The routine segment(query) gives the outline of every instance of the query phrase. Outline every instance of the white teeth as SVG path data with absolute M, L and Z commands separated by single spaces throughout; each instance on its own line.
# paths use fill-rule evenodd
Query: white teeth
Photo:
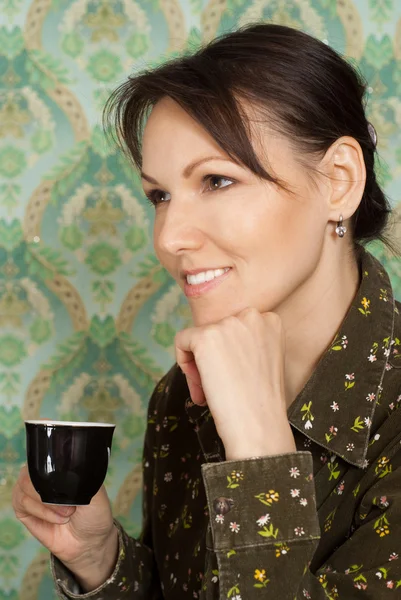
M 196 285 L 213 280 L 213 279 L 222 275 L 230 269 L 228 267 L 223 269 L 210 270 L 199 273 L 195 275 L 187 275 L 186 278 L 188 284 L 192 285 Z

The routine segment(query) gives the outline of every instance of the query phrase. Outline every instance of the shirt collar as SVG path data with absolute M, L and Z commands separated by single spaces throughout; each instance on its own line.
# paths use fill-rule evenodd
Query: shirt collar
M 288 415 L 291 424 L 313 441 L 341 457 L 349 463 L 361 467 L 365 464 L 370 432 L 376 405 L 382 389 L 382 384 L 393 339 L 395 307 L 393 292 L 389 278 L 383 267 L 371 254 L 360 247 L 359 251 L 360 265 L 362 278 L 359 289 L 339 330 L 328 349 L 324 353 L 311 377 L 304 388 L 289 408 Z
M 357 293 L 339 331 L 321 358 L 309 381 L 287 411 L 290 424 L 314 442 L 336 454 L 352 465 L 364 467 L 373 417 L 380 392 L 393 338 L 395 306 L 392 288 L 389 278 L 383 267 L 371 254 L 360 247 L 359 254 L 362 279 Z M 186 409 L 189 420 L 194 423 L 199 435 L 206 426 L 208 435 L 200 436 L 208 447 L 203 448 L 206 459 L 215 459 L 219 446 L 221 456 L 223 452 L 222 445 L 216 442 L 217 433 L 208 408 L 194 405 L 189 396 L 186 401 Z

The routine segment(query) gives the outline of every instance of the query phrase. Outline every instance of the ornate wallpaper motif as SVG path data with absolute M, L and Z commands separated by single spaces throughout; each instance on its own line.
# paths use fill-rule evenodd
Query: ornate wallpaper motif
M 140 531 L 140 461 L 147 401 L 155 381 L 172 363 L 174 332 L 190 323 L 189 311 L 178 289 L 152 254 L 152 208 L 144 201 L 138 180 L 126 161 L 104 140 L 100 120 L 101 110 L 110 91 L 132 71 L 193 46 L 235 26 L 262 19 L 298 27 L 321 38 L 349 56 L 370 81 L 368 112 L 378 132 L 381 163 L 378 172 L 397 211 L 401 181 L 401 3 L 391 0 L 0 0 L 0 600 L 50 600 L 54 598 L 47 566 L 47 555 L 12 516 L 11 491 L 25 456 L 23 419 L 41 417 L 62 419 L 115 421 L 117 426 L 107 484 L 115 513 L 133 535 Z M 401 298 L 401 263 L 376 243 L 373 249 L 388 267 L 398 294 Z

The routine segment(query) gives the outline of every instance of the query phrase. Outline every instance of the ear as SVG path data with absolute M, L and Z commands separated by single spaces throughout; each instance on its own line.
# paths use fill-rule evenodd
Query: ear
M 360 144 L 353 138 L 348 136 L 344 136 L 335 141 L 327 151 L 322 161 L 322 167 L 325 173 L 330 179 L 331 188 L 330 197 L 327 199 L 329 211 L 329 220 L 338 221 L 341 213 L 345 221 L 350 218 L 356 211 L 361 201 L 365 187 L 366 177 L 366 169 L 362 151 Z

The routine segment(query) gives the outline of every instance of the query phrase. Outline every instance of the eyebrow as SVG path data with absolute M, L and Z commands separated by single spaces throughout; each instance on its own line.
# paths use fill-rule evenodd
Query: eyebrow
M 183 171 L 182 174 L 185 179 L 188 179 L 196 168 L 205 163 L 214 160 L 233 162 L 233 159 L 227 158 L 220 156 L 208 156 L 210 157 L 205 157 L 195 161 L 186 166 Z M 141 178 L 153 184 L 158 185 L 158 183 L 155 179 L 141 171 Z

